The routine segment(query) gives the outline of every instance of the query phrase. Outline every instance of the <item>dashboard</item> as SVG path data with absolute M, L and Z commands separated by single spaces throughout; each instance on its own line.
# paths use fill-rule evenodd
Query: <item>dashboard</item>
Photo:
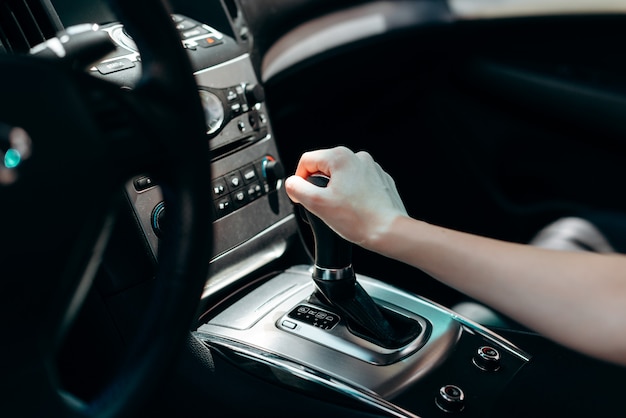
M 211 153 L 212 189 L 207 191 L 213 201 L 213 225 L 216 237 L 210 276 L 203 297 L 232 284 L 244 276 L 278 259 L 285 253 L 289 239 L 295 235 L 297 227 L 291 204 L 281 186 L 285 172 L 275 143 L 262 85 L 258 80 L 248 52 L 233 38 L 208 25 L 183 15 L 173 14 L 172 18 L 180 34 L 183 47 L 187 50 L 193 66 L 206 121 L 206 139 Z M 141 57 L 133 40 L 119 23 L 111 22 L 99 26 L 98 30 L 105 32 L 116 48 L 89 69 L 90 74 L 116 84 L 122 89 L 132 90 L 141 80 Z M 152 257 L 156 262 L 159 242 L 167 212 L 159 186 L 147 173 L 128 182 L 126 192 L 135 219 Z

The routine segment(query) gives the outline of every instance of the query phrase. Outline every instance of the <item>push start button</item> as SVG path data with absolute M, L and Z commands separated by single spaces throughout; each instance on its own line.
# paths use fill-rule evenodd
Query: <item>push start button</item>
M 453 413 L 459 412 L 463 410 L 465 406 L 465 397 L 464 393 L 461 388 L 455 385 L 445 385 L 440 388 L 435 400 L 436 405 L 442 410 L 446 412 Z

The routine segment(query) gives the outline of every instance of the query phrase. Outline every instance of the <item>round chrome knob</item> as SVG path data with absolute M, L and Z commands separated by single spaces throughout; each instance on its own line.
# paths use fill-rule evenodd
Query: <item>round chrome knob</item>
M 500 353 L 494 348 L 490 346 L 482 346 L 478 348 L 476 354 L 472 360 L 473 364 L 482 370 L 487 371 L 494 371 L 498 370 L 501 366 L 500 361 Z
M 440 388 L 435 399 L 436 405 L 442 410 L 446 412 L 452 413 L 459 412 L 463 410 L 465 406 L 465 396 L 463 390 L 457 386 L 448 384 L 450 385 L 445 385 Z

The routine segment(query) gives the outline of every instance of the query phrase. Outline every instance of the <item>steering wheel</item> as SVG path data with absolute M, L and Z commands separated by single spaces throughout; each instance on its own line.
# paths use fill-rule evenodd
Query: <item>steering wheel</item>
M 212 244 L 210 188 L 210 169 L 205 122 L 191 66 L 164 0 L 110 0 L 110 6 L 134 40 L 141 54 L 142 78 L 132 92 L 95 78 L 63 61 L 26 56 L 0 56 L 0 158 L 0 238 L 0 280 L 3 366 L 0 376 L 0 415 L 103 417 L 132 415 L 156 386 L 161 373 L 175 356 L 192 324 L 208 270 Z M 129 344 L 123 365 L 93 400 L 87 402 L 63 391 L 54 358 L 90 287 L 112 227 L 115 210 L 120 201 L 121 189 L 132 177 L 150 173 L 162 188 L 168 219 L 159 247 L 158 264 L 151 307 L 143 314 L 142 330 Z

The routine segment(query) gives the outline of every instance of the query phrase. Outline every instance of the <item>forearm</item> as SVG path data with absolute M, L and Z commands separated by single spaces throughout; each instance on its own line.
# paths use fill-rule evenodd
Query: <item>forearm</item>
M 399 217 L 387 232 L 367 244 L 370 249 L 418 268 L 456 289 L 487 304 L 546 336 L 571 347 L 603 358 L 626 363 L 626 338 L 623 330 L 626 323 L 626 257 L 549 250 L 486 238 L 438 227 L 406 217 Z

